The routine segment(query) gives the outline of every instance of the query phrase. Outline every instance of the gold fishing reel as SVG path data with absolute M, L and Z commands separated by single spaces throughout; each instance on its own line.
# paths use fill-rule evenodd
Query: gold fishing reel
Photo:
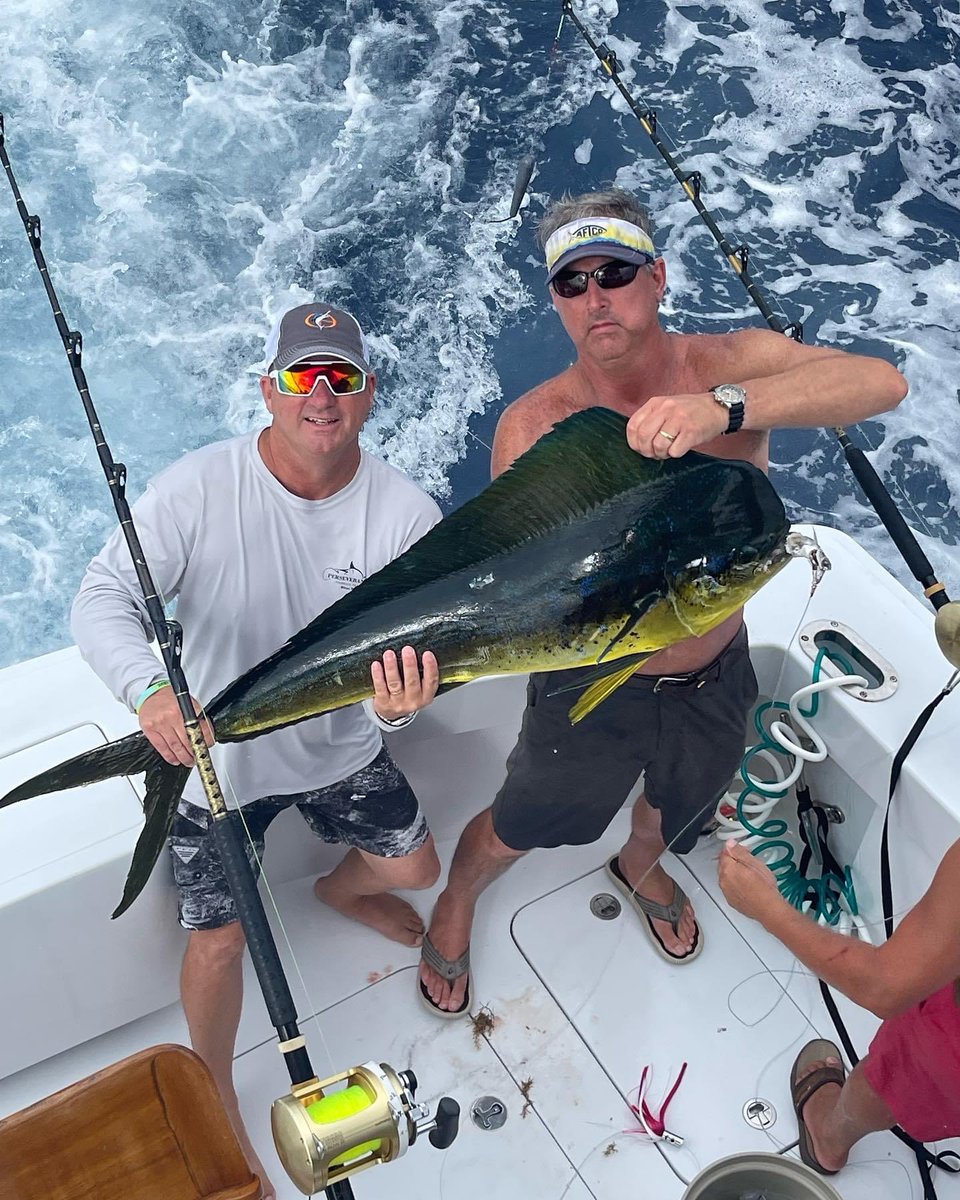
M 290 1094 L 274 1101 L 271 1112 L 272 1131 L 279 1158 L 294 1184 L 306 1195 L 313 1195 L 371 1166 L 396 1160 L 425 1132 L 432 1145 L 444 1150 L 458 1135 L 459 1105 L 450 1097 L 439 1099 L 435 1116 L 414 1098 L 418 1081 L 411 1070 L 397 1072 L 387 1064 L 368 1062 L 321 1081 L 314 1079 L 293 1086 Z
M 941 606 L 936 613 L 935 624 L 935 636 L 941 651 L 953 667 L 960 669 L 960 602 L 953 601 Z

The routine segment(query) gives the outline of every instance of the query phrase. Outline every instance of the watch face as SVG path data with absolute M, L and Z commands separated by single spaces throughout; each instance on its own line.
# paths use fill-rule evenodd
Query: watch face
M 722 384 L 713 389 L 716 400 L 721 404 L 728 408 L 737 403 L 744 403 L 746 394 L 744 389 L 738 385 L 732 384 Z

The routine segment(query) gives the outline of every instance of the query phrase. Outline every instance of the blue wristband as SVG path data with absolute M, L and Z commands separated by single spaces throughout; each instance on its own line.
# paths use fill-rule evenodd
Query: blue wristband
M 163 688 L 171 686 L 169 680 L 165 679 L 161 679 L 154 682 L 147 687 L 140 695 L 134 705 L 134 711 L 137 715 L 143 705 L 150 697 Z

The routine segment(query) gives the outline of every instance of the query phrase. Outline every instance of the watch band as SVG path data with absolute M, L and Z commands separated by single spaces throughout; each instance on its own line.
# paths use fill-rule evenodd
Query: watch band
M 730 434 L 738 431 L 742 427 L 745 411 L 746 393 L 742 386 L 735 384 L 721 384 L 711 389 L 715 401 L 728 410 L 728 424 L 724 434 Z

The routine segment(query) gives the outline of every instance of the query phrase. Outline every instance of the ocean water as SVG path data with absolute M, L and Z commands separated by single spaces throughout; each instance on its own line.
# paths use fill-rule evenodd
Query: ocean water
M 636 189 L 653 210 L 670 273 L 664 318 L 672 330 L 717 330 L 760 323 L 748 297 L 571 24 L 552 51 L 561 5 L 543 0 L 409 0 L 405 3 L 156 0 L 147 11 L 124 0 L 4 0 L 0 39 L 0 99 L 9 151 L 29 209 L 42 217 L 45 249 L 69 324 L 84 333 L 84 365 L 114 457 L 127 463 L 131 498 L 157 469 L 185 451 L 263 423 L 255 366 L 272 317 L 289 304 L 316 297 L 352 308 L 372 336 L 381 395 L 365 443 L 416 478 L 450 509 L 484 486 L 494 425 L 505 404 L 570 362 L 570 349 L 547 298 L 533 228 L 547 198 L 614 182 Z M 699 5 L 588 0 L 577 14 L 620 55 L 628 82 L 654 107 L 684 163 L 705 175 L 709 203 L 732 241 L 747 240 L 758 279 L 787 320 L 803 320 L 807 337 L 895 360 L 912 384 L 903 406 L 857 432 L 955 597 L 960 595 L 960 267 L 960 7 L 921 0 L 737 0 Z M 114 525 L 113 509 L 12 196 L 0 184 L 0 665 L 66 645 L 68 607 L 85 565 Z M 774 435 L 772 475 L 793 516 L 846 527 L 901 579 L 906 572 L 857 490 L 831 433 L 799 430 Z M 505 221 L 517 163 L 528 152 L 539 161 L 522 221 Z

